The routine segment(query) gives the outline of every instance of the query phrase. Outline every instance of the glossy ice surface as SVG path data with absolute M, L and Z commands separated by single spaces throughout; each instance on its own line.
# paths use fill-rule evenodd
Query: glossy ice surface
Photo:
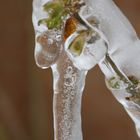
M 74 40 L 79 34 L 79 30 L 85 30 L 85 27 L 82 27 L 82 25 L 78 25 L 78 31 L 77 30 L 73 33 L 64 41 L 62 34 L 64 30 L 48 30 L 47 26 L 42 24 L 38 27 L 38 21 L 48 16 L 46 12 L 43 11 L 42 6 L 49 0 L 33 0 L 33 21 L 35 32 L 36 37 L 35 55 L 35 59 L 38 66 L 44 69 L 45 68 L 51 67 L 53 72 L 54 84 L 54 98 L 53 103 L 55 140 L 82 140 L 81 123 L 81 118 L 80 114 L 81 108 L 81 102 L 82 92 L 84 88 L 85 82 L 85 78 L 88 70 L 92 68 L 98 63 L 105 76 L 107 86 L 116 98 L 124 107 L 136 125 L 136 127 L 139 137 L 140 135 L 140 109 L 139 104 L 136 104 L 132 101 L 125 100 L 127 99 L 125 98 L 131 95 L 125 89 L 126 85 L 122 82 L 118 83 L 121 85 L 119 89 L 114 89 L 107 83 L 111 77 L 116 77 L 116 73 L 107 66 L 105 62 L 105 56 L 107 52 L 108 52 L 114 62 L 119 69 L 127 76 L 134 76 L 140 81 L 140 42 L 137 36 L 135 31 L 132 26 L 126 18 L 121 12 L 112 0 L 85 0 L 86 6 L 83 7 L 79 13 L 83 21 L 95 31 L 90 37 L 86 36 L 80 38 L 82 43 L 82 49 L 76 53 L 73 48 L 69 50 L 69 46 L 76 40 Z M 95 23 L 91 22 L 92 20 L 97 22 Z M 84 43 L 84 39 L 86 40 Z

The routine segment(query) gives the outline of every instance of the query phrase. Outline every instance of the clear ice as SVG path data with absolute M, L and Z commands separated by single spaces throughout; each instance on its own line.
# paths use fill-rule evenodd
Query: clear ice
M 33 23 L 35 31 L 35 56 L 36 64 L 43 69 L 51 67 L 52 68 L 53 76 L 53 85 L 54 89 L 53 102 L 54 126 L 54 139 L 57 140 L 82 140 L 83 138 L 82 134 L 81 121 L 81 106 L 82 92 L 84 88 L 87 71 L 78 69 L 74 66 L 72 61 L 69 58 L 67 54 L 64 49 L 64 44 L 61 35 L 61 31 L 57 31 L 53 30 L 49 31 L 44 25 L 38 26 L 38 21 L 43 18 L 47 16 L 42 10 L 42 5 L 49 1 L 34 0 L 33 3 Z
M 140 41 L 135 31 L 130 23 L 127 19 L 122 13 L 112 0 L 85 0 L 85 6 L 81 8 L 79 14 L 83 22 L 93 31 L 89 36 L 87 35 L 82 38 L 86 42 L 83 42 L 83 47 L 80 53 L 74 53 L 73 49 L 69 49 L 70 44 L 74 42 L 75 38 L 79 37 L 81 31 L 85 30 L 87 29 L 83 25 L 79 24 L 76 31 L 69 36 L 65 42 L 62 36 L 62 30 L 50 30 L 44 25 L 38 25 L 38 21 L 48 16 L 46 12 L 43 11 L 42 6 L 50 0 L 33 0 L 33 23 L 35 31 L 35 59 L 38 66 L 42 68 L 52 68 L 53 76 L 54 99 L 53 100 L 54 128 L 55 140 L 82 140 L 81 121 L 81 105 L 82 93 L 84 88 L 87 71 L 94 67 L 97 63 L 98 64 L 105 76 L 105 81 L 107 86 L 116 98 L 124 107 L 124 108 L 135 123 L 137 132 L 140 138 L 140 69 L 140 58 L 139 54 L 140 50 Z M 113 63 L 112 65 L 109 64 L 107 58 L 107 53 L 111 59 Z M 132 93 L 133 91 L 133 94 L 135 90 L 137 94 L 131 99 Z M 129 79 L 129 77 L 137 77 L 132 79 Z M 135 89 L 131 90 L 131 87 Z
M 101 61 L 101 59 L 103 59 L 105 55 L 107 50 L 106 41 L 103 37 L 102 39 L 101 36 L 97 31 L 97 33 L 93 32 L 91 36 L 90 35 L 90 39 L 88 36 L 83 37 L 86 39 L 86 44 L 85 42 L 84 47 L 81 54 L 79 55 L 75 55 L 75 53 L 69 49 L 68 48 L 68 47 L 70 44 L 75 38 L 75 37 L 79 35 L 76 31 L 75 33 L 74 33 L 66 40 L 65 45 L 65 49 L 68 55 L 72 61 L 73 63 L 78 69 L 83 70 L 88 70 L 95 66 L 95 65 Z M 93 30 L 95 29 L 94 27 Z
M 100 30 L 103 32 L 107 39 L 109 43 L 108 47 L 108 51 L 113 60 L 119 69 L 127 76 L 133 76 L 137 77 L 138 80 L 140 80 L 140 71 L 139 73 L 140 67 L 140 54 L 139 56 L 140 48 L 140 41 L 134 29 L 130 23 L 127 19 L 115 4 L 112 0 L 88 0 L 86 4 L 91 6 L 92 11 L 92 15 L 93 15 L 99 20 L 100 24 Z M 107 85 L 107 86 L 111 91 L 116 98 L 124 107 L 124 108 L 130 116 L 134 122 L 135 123 L 137 132 L 140 138 L 140 105 L 136 104 L 132 101 L 125 100 L 127 99 L 125 98 L 131 95 L 127 92 L 124 87 L 127 85 L 121 84 L 120 89 L 113 89 Z M 99 62 L 99 65 L 101 69 L 105 76 L 106 82 L 112 77 L 116 77 L 116 76 L 112 70 L 111 70 L 105 65 L 104 60 L 103 60 Z

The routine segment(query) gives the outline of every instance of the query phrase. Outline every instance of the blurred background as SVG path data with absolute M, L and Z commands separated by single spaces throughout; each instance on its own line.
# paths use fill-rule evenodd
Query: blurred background
M 52 105 L 53 90 L 52 89 L 52 77 L 50 69 L 46 70 L 42 70 L 38 68 L 35 64 L 34 59 L 34 33 L 32 25 L 31 17 L 32 11 L 32 0 L 1 0 L 0 9 L 0 79 L 0 140 L 53 140 L 53 128 Z M 138 140 L 133 123 L 122 107 L 115 99 L 110 92 L 106 87 L 104 81 L 104 77 L 98 67 L 94 67 L 88 74 L 86 82 L 86 86 L 84 91 L 82 109 L 82 120 L 84 140 Z M 116 3 L 121 9 L 131 22 L 136 30 L 140 37 L 140 0 L 115 0 Z

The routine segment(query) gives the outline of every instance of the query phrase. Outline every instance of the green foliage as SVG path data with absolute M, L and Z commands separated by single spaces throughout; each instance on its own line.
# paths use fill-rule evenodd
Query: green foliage
M 85 5 L 83 4 L 79 4 L 80 0 L 53 0 L 55 1 L 50 1 L 43 5 L 43 9 L 48 13 L 48 17 L 44 19 L 42 19 L 38 21 L 38 25 L 42 24 L 46 24 L 48 28 L 48 29 L 59 28 L 60 28 L 66 16 L 71 15 L 77 13 L 81 6 Z
M 72 41 L 72 42 L 69 46 L 68 48 L 72 53 L 76 55 L 80 55 L 81 54 L 85 44 L 86 40 L 85 39 L 86 33 L 84 32 L 80 34 Z
M 65 2 L 59 1 L 53 1 L 46 3 L 43 7 L 45 12 L 46 11 L 48 13 L 48 17 L 44 19 L 39 20 L 38 25 L 42 24 L 46 24 L 48 28 L 49 29 L 58 28 L 60 27 L 62 22 L 63 22 L 63 17 L 67 14 L 65 10 L 64 3 Z

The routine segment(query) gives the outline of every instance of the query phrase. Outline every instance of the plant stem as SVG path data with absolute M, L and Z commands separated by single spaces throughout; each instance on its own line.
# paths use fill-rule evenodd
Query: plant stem
M 104 62 L 110 67 L 112 68 L 117 76 L 119 76 L 120 80 L 121 80 L 126 84 L 133 85 L 133 84 L 123 72 L 119 70 L 119 69 L 112 59 L 111 58 L 109 54 L 107 53 L 105 57 L 105 58 Z

